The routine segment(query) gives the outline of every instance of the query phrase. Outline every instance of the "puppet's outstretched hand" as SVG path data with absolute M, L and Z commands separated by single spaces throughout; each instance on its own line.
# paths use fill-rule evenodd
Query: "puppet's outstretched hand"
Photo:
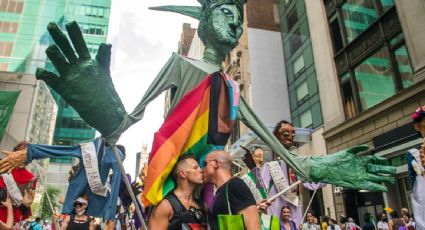
M 55 23 L 50 23 L 47 28 L 56 45 L 50 45 L 45 52 L 58 72 L 59 76 L 54 73 L 41 68 L 37 69 L 36 75 L 37 79 L 42 80 L 59 94 L 60 94 L 65 101 L 72 106 L 87 123 L 97 130 L 104 136 L 108 136 L 119 127 L 127 114 L 123 105 L 118 95 L 115 90 L 111 77 L 109 68 L 111 57 L 111 45 L 107 44 L 100 44 L 96 58 L 92 59 L 89 52 L 78 24 L 74 21 L 66 25 L 66 29 L 68 33 L 69 40 Z M 69 39 L 73 46 L 70 45 Z
M 6 151 L 2 151 L 7 157 L 1 160 L 0 161 L 0 174 L 11 172 L 13 169 L 25 167 L 25 163 L 27 158 L 27 149 L 22 149 L 24 150 L 20 150 L 12 152 Z
M 387 191 L 387 188 L 381 183 L 395 183 L 393 174 L 397 173 L 395 167 L 389 166 L 387 164 L 387 159 L 369 155 L 360 157 L 355 154 L 367 150 L 367 146 L 362 145 L 343 150 L 339 152 L 325 156 L 311 157 L 311 168 L 310 175 L 312 180 L 318 182 L 322 182 L 353 189 L 361 189 L 375 191 Z

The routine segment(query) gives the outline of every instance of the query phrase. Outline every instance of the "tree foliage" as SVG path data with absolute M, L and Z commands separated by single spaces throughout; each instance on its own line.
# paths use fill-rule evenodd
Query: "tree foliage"
M 52 205 L 55 209 L 59 207 L 59 204 L 56 202 L 60 193 L 60 189 L 51 186 L 47 186 L 47 187 L 44 193 L 43 192 L 42 200 L 41 205 L 42 203 L 41 210 L 41 218 L 44 219 L 50 219 L 52 215 L 52 211 L 47 197 L 46 194 L 48 195 L 52 204 Z

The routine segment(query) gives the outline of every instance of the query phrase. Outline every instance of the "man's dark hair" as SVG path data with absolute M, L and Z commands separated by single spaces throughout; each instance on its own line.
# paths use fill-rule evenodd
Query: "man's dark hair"
M 277 133 L 281 126 L 285 124 L 287 124 L 292 126 L 294 125 L 290 122 L 286 120 L 281 120 L 283 121 L 279 121 L 276 125 L 273 132 L 274 135 L 277 136 Z
M 251 150 L 251 154 L 253 154 L 256 150 L 260 149 L 264 151 L 264 148 L 258 145 L 256 145 L 252 147 Z
M 25 146 L 25 148 L 28 144 L 28 142 L 26 141 L 20 141 L 13 149 L 13 151 L 16 151 L 20 148 L 18 147 Z
M 40 217 L 36 217 L 35 220 L 35 222 L 40 222 L 41 218 Z
M 307 213 L 307 214 L 311 213 L 310 214 L 315 217 L 315 214 L 313 210 L 308 210 Z
M 186 154 L 188 155 L 183 155 L 179 157 L 173 169 L 172 170 L 171 175 L 170 175 L 172 179 L 176 182 L 177 182 L 178 175 L 176 174 L 178 174 L 177 169 L 178 164 L 182 161 L 183 161 L 187 159 L 193 159 L 198 162 L 198 158 L 195 155 L 191 154 Z
M 283 210 L 286 209 L 290 211 L 292 209 L 288 206 L 283 206 L 281 209 L 280 215 L 282 215 Z
M 390 214 L 391 218 L 399 218 L 399 216 L 398 212 L 394 210 L 394 212 L 393 210 Z

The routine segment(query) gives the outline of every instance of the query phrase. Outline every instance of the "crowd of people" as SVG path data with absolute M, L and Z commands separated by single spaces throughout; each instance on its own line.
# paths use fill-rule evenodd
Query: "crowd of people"
M 247 183 L 243 177 L 234 177 L 232 173 L 233 162 L 229 153 L 225 151 L 214 151 L 207 155 L 202 169 L 197 158 L 193 155 L 184 155 L 178 159 L 170 175 L 176 184 L 176 188 L 171 192 L 155 207 L 147 207 L 143 210 L 144 218 L 148 225 L 148 229 L 220 229 L 220 216 L 232 214 L 242 216 L 244 229 L 260 229 L 264 227 L 259 214 L 268 214 L 277 217 L 281 230 L 356 230 L 360 229 L 369 230 L 411 230 L 416 228 L 414 219 L 407 209 L 402 209 L 400 217 L 396 211 L 382 212 L 376 219 L 369 213 L 364 215 L 364 225 L 360 226 L 351 218 L 340 217 L 338 221 L 322 214 L 317 215 L 311 210 L 306 211 L 304 221 L 301 217 L 302 208 L 297 199 L 297 190 L 290 191 L 290 195 L 279 197 L 277 201 L 272 202 L 255 196 L 255 189 Z M 82 195 L 73 201 L 73 211 L 71 215 L 54 214 L 49 222 L 37 218 L 33 221 L 26 220 L 14 221 L 14 214 L 11 200 L 8 194 L 2 205 L 7 211 L 7 217 L 0 221 L 0 229 L 30 229 L 41 230 L 60 229 L 65 230 L 82 229 L 140 229 L 140 223 L 129 200 L 127 191 L 123 189 L 117 205 L 116 218 L 102 222 L 101 220 L 87 215 L 87 209 L 90 204 L 88 195 Z M 269 184 L 266 197 L 278 192 L 276 177 L 270 176 L 273 172 L 272 165 L 264 163 L 264 148 L 255 145 L 250 153 L 254 164 L 250 171 L 256 180 L 254 184 Z M 280 121 L 273 132 L 285 148 L 291 148 L 293 144 L 294 129 L 291 123 L 286 121 Z M 142 183 L 133 183 L 133 191 L 137 196 L 141 193 L 147 170 L 143 168 L 139 176 Z M 285 162 L 277 160 L 279 170 L 285 172 L 284 178 L 291 178 L 291 169 L 287 168 Z M 212 188 L 208 184 L 213 185 L 216 189 L 214 196 Z M 270 223 L 266 229 L 272 229 Z M 294 182 L 288 179 L 287 184 Z M 392 217 L 388 221 L 387 216 Z M 122 151 L 126 153 L 122 146 Z M 269 178 L 264 178 L 265 174 Z
M 140 229 L 146 223 L 151 230 L 222 229 L 338 230 L 371 229 L 411 230 L 416 228 L 414 216 L 405 208 L 399 217 L 395 211 L 380 214 L 378 223 L 371 214 L 364 214 L 363 226 L 357 225 L 353 218 L 340 217 L 338 221 L 303 207 L 300 197 L 300 189 L 319 190 L 326 184 L 305 183 L 301 186 L 296 172 L 307 181 L 315 181 L 341 185 L 334 177 L 356 181 L 344 181 L 343 185 L 355 189 L 370 185 L 372 190 L 386 190 L 381 182 L 392 180 L 381 174 L 395 174 L 395 168 L 374 163 L 371 171 L 366 170 L 368 159 L 355 156 L 355 151 L 345 151 L 349 163 L 365 176 L 360 179 L 346 176 L 344 168 L 334 176 L 326 171 L 339 162 L 340 158 L 301 158 L 288 152 L 294 146 L 295 129 L 289 121 L 282 121 L 277 124 L 272 135 L 240 97 L 236 82 L 219 70 L 224 59 L 236 46 L 243 30 L 244 8 L 245 0 L 199 1 L 202 7 L 181 7 L 169 6 L 157 9 L 179 12 L 200 20 L 198 34 L 205 45 L 204 61 L 183 67 L 182 56 L 171 61 L 158 76 L 133 113 L 128 114 L 113 86 L 109 70 L 111 46 L 101 44 L 96 60 L 91 59 L 81 31 L 75 21 L 65 25 L 76 52 L 59 27 L 54 23 L 49 24 L 48 30 L 56 44 L 49 47 L 46 52 L 61 77 L 40 68 L 36 74 L 37 78 L 43 80 L 66 100 L 86 122 L 101 133 L 103 137 L 73 146 L 52 146 L 32 144 L 21 146 L 0 163 L 0 187 L 3 194 L 0 210 L 0 229 L 52 229 L 56 230 L 129 229 Z M 176 117 L 168 116 L 163 131 L 168 128 L 163 136 L 154 140 L 154 148 L 160 141 L 166 155 L 156 155 L 154 159 L 162 168 L 150 171 L 158 173 L 159 180 L 147 179 L 146 188 L 133 182 L 133 192 L 128 186 L 129 179 L 120 167 L 125 157 L 125 149 L 115 145 L 119 137 L 125 130 L 143 117 L 145 106 L 158 95 L 171 87 L 176 89 L 176 97 L 180 97 L 172 113 Z M 36 160 L 63 156 L 80 158 L 79 168 L 73 173 L 61 214 L 54 213 L 49 223 L 38 218 L 33 221 L 27 221 L 32 214 L 30 208 L 35 187 L 34 176 L 25 170 L 25 165 Z M 264 162 L 264 149 L 257 146 L 246 155 L 247 175 L 234 176 L 233 167 L 234 161 L 228 152 L 221 150 L 228 141 L 237 116 L 266 143 L 272 149 L 285 159 L 280 159 L 276 156 L 269 162 Z M 413 151 L 410 160 L 416 162 L 412 179 L 414 189 L 421 188 L 425 171 L 419 157 L 419 151 Z M 423 108 L 418 113 L 415 129 L 425 137 L 425 112 Z M 422 202 L 412 205 L 418 227 L 425 209 Z M 138 197 L 144 189 L 159 196 L 141 201 L 135 201 L 132 192 Z M 195 112 L 186 113 L 189 104 L 197 109 L 210 112 L 208 116 L 194 117 Z M 200 134 L 205 143 L 187 146 L 188 137 L 199 137 L 193 133 Z M 176 186 L 169 192 L 162 194 L 165 181 L 170 176 Z M 202 159 L 190 154 L 184 154 L 183 147 L 205 152 Z M 176 141 L 166 138 L 184 134 L 174 130 L 194 131 Z M 414 190 L 412 198 L 417 200 L 423 196 L 422 190 Z M 193 92 L 198 92 L 198 101 L 182 100 L 191 97 Z M 199 131 L 206 122 L 203 118 L 209 118 L 208 130 Z M 206 70 L 213 66 L 214 74 L 205 76 Z M 143 208 L 142 203 L 156 203 Z M 318 172 L 313 179 L 313 166 Z M 143 215 L 134 215 L 135 211 L 141 211 Z M 332 166 L 320 167 L 323 162 Z M 304 168 L 299 166 L 308 161 Z M 422 149 L 421 160 L 425 157 Z M 186 71 L 173 71 L 179 68 Z M 294 163 L 295 158 L 301 162 Z M 387 221 L 388 214 L 392 218 Z

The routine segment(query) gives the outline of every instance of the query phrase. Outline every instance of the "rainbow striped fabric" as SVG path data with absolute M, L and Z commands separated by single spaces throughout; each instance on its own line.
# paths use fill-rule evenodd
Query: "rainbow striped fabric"
M 236 82 L 231 79 L 228 75 L 217 72 L 209 75 L 193 89 L 184 96 L 168 116 L 159 130 L 155 134 L 148 166 L 148 173 L 142 198 L 145 207 L 149 204 L 157 205 L 175 186 L 174 181 L 168 177 L 176 162 L 179 157 L 184 154 L 193 154 L 197 156 L 202 163 L 208 153 L 214 150 L 223 149 L 230 135 L 237 116 L 239 101 L 239 89 Z

